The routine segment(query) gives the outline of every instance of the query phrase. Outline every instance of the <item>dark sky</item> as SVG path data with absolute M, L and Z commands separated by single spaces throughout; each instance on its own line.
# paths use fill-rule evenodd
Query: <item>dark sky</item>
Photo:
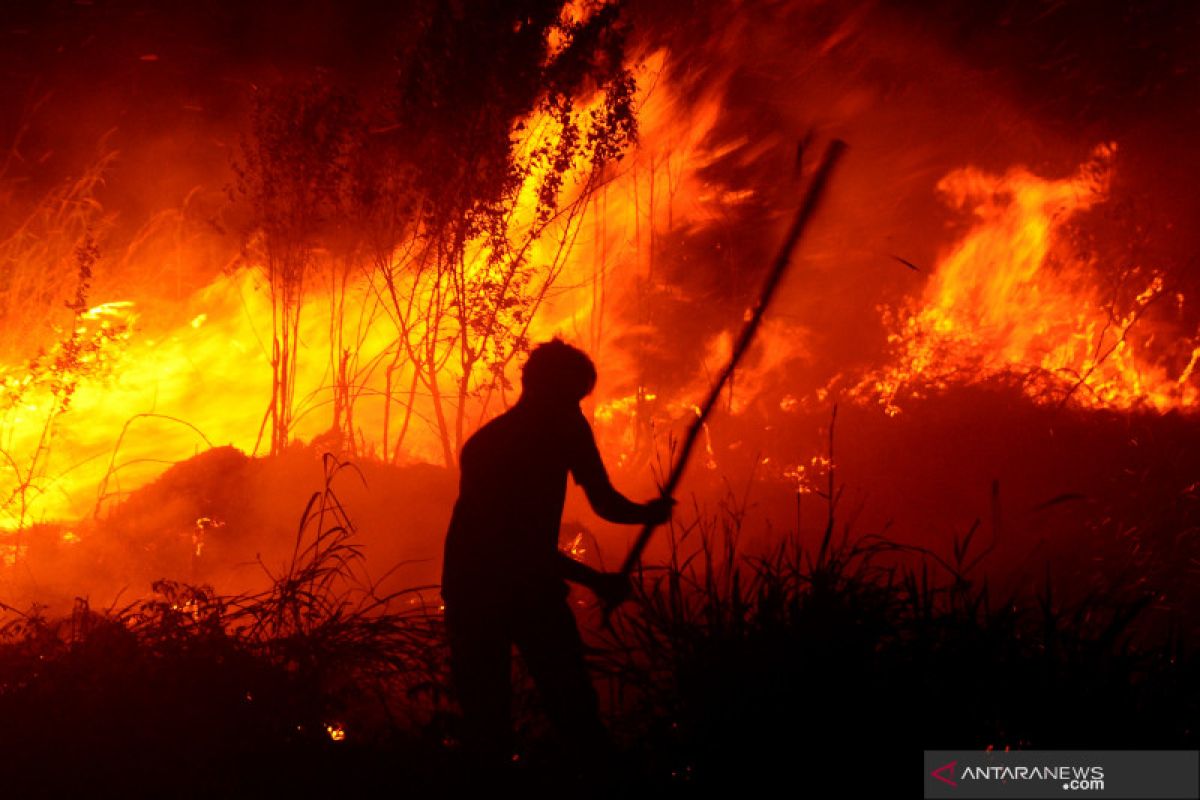
M 0 30 L 0 143 L 20 145 L 9 176 L 23 178 L 30 195 L 77 171 L 94 155 L 102 138 L 122 155 L 104 198 L 132 220 L 179 200 L 194 184 L 226 181 L 229 158 L 255 85 L 272 82 L 284 76 L 327 70 L 351 80 L 386 79 L 406 20 L 404 3 L 351 4 L 332 2 L 229 2 L 225 0 L 173 3 L 120 0 L 5 2 Z
M 239 2 L 230 0 L 160 3 L 143 0 L 12 0 L 0 12 L 0 141 L 8 145 L 22 122 L 29 125 L 21 155 L 54 171 L 115 127 L 118 146 L 165 135 L 182 136 L 180 146 L 195 154 L 187 131 L 225 129 L 243 112 L 251 85 L 321 68 L 355 81 L 387 81 L 394 72 L 392 53 L 416 23 L 415 2 L 337 2 L 330 0 Z M 705 47 L 735 15 L 783 24 L 833 27 L 862 7 L 872 19 L 894 18 L 919 47 L 923 37 L 1018 93 L 1031 111 L 1064 125 L 1128 124 L 1133 118 L 1174 118 L 1180 127 L 1191 126 L 1200 110 L 1197 81 L 1200 5 L 1190 2 L 916 2 L 854 3 L 696 2 L 636 0 L 628 4 L 639 35 L 674 47 L 691 81 L 705 81 L 705 68 L 723 69 L 722 63 L 703 64 Z M 27 113 L 37 101 L 46 101 L 35 115 Z

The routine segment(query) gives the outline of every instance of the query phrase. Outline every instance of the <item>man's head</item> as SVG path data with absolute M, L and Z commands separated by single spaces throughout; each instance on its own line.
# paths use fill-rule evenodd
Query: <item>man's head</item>
M 597 375 L 593 362 L 584 352 L 556 338 L 533 348 L 523 368 L 522 375 L 523 396 L 533 400 L 576 404 L 589 394 L 595 386 Z

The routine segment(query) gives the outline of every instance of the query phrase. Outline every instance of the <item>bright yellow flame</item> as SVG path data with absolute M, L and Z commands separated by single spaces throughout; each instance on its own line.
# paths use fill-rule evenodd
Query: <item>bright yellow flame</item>
M 69 409 L 56 414 L 56 386 L 32 381 L 23 365 L 0 365 L 4 394 L 20 400 L 0 409 L 0 448 L 13 462 L 0 460 L 0 531 L 19 531 L 39 522 L 76 519 L 104 510 L 159 474 L 167 463 L 182 461 L 211 446 L 231 445 L 251 455 L 267 452 L 270 429 L 260 435 L 271 396 L 273 310 L 262 268 L 238 260 L 202 289 L 179 301 L 174 323 L 144 330 L 133 299 L 99 304 L 74 320 L 87 338 L 107 330 L 104 347 L 83 356 L 81 368 L 61 375 L 71 386 Z M 653 263 L 654 241 L 666 230 L 727 220 L 729 208 L 751 200 L 750 192 L 721 192 L 704 173 L 717 159 L 752 158 L 763 144 L 746 137 L 714 147 L 712 134 L 724 104 L 723 87 L 678 93 L 667 78 L 667 53 L 649 52 L 637 64 L 639 147 L 599 176 L 582 166 L 564 176 L 561 207 L 569 208 L 522 252 L 532 266 L 558 265 L 558 275 L 523 332 L 531 344 L 558 334 L 583 346 L 603 368 L 596 398 L 597 434 L 608 456 L 621 464 L 648 460 L 656 445 L 652 417 L 687 421 L 707 387 L 709 375 L 671 394 L 630 363 L 634 357 L 612 344 L 650 321 L 612 323 L 614 310 L 645 284 L 664 291 L 662 270 Z M 441 462 L 446 458 L 432 391 L 413 367 L 373 264 L 345 265 L 327 251 L 315 252 L 299 322 L 293 439 L 399 463 Z M 520 357 L 502 367 L 510 385 L 491 396 L 477 389 L 494 378 L 482 360 L 464 367 L 461 342 L 449 325 L 430 342 L 447 414 L 465 408 L 463 436 L 514 400 Z M 726 409 L 739 413 L 766 384 L 766 376 L 794 352 L 798 332 L 770 319 L 762 331 L 763 354 L 740 371 Z M 212 274 L 214 258 L 192 240 L 157 234 L 138 238 L 135 261 L 139 275 L 167 262 L 183 273 Z M 524 159 L 563 134 L 552 115 L 535 115 L 513 131 Z M 398 294 L 417 309 L 434 306 L 447 284 L 402 268 Z M 520 186 L 509 235 L 521 238 L 535 221 L 541 165 Z M 465 243 L 464 276 L 472 282 L 495 278 L 487 236 Z M 340 380 L 353 398 L 352 417 L 340 418 L 349 431 L 330 431 Z M 729 354 L 729 333 L 708 341 L 710 372 Z M 198 523 L 192 533 L 195 556 L 206 553 L 207 527 Z M 598 99 L 581 100 L 582 140 Z M 69 250 L 44 259 L 47 270 L 60 267 Z M 707 465 L 716 468 L 716 454 L 705 430 Z M 416 315 L 414 341 L 433 323 Z M 592 11 L 589 3 L 571 5 L 574 20 Z M 454 385 L 467 371 L 468 392 L 460 398 Z M 345 275 L 344 296 L 334 296 L 337 275 Z M 180 214 L 155 217 L 165 227 Z M 406 257 L 399 249 L 391 257 L 398 264 Z M 335 321 L 336 307 L 348 312 Z
M 584 558 L 587 550 L 583 533 L 579 532 L 573 538 L 564 549 L 567 554 L 574 559 L 582 561 Z
M 72 325 L 81 340 L 102 339 L 104 346 L 80 353 L 77 363 L 40 377 L 20 363 L 0 367 L 0 530 L 20 530 L 43 521 L 79 518 L 108 507 L 161 472 L 164 464 L 186 459 L 211 446 L 231 445 L 247 453 L 262 454 L 269 443 L 259 431 L 271 399 L 272 307 L 263 271 L 251 263 L 228 269 L 180 305 L 176 325 L 150 331 L 139 328 L 138 307 L 130 300 L 102 303 L 78 315 Z M 329 437 L 338 380 L 354 398 L 352 433 L 356 456 L 382 456 L 396 462 L 443 462 L 445 449 L 430 388 L 422 383 L 387 307 L 378 273 L 352 270 L 342 296 L 334 297 L 329 278 L 340 266 L 328 252 L 317 252 L 301 312 L 298 336 L 293 439 L 346 448 L 345 437 Z M 631 199 L 647 176 L 635 170 L 617 174 L 605 184 L 603 205 L 581 202 L 595 177 L 582 161 L 563 178 L 560 207 L 572 210 L 555 218 L 521 252 L 535 270 L 557 264 L 557 276 L 522 333 L 532 343 L 558 335 L 577 340 L 599 358 L 605 335 L 584 342 L 598 300 L 612 284 L 613 264 L 629 255 L 617 244 L 632 239 L 631 228 L 647 223 Z M 476 390 L 494 378 L 485 359 L 463 367 L 461 342 L 452 324 L 436 330 L 429 361 L 436 362 L 445 413 L 465 407 L 462 436 L 515 399 L 508 388 L 491 397 Z M 561 126 L 551 115 L 537 114 L 518 128 L 519 155 L 535 164 L 520 188 L 509 231 L 522 242 L 536 220 L 539 186 L 545 167 L 532 155 L 561 138 Z M 400 298 L 418 309 L 436 306 L 448 278 L 433 279 L 401 269 Z M 482 234 L 465 245 L 463 273 L 467 281 L 485 282 L 496 279 L 490 241 Z M 188 262 L 194 255 L 155 246 L 149 257 Z M 661 90 L 652 102 L 643 91 L 640 106 L 661 108 L 671 97 Z M 517 386 L 518 357 L 503 365 L 510 387 Z M 594 98 L 579 109 L 585 125 L 602 98 Z M 417 315 L 415 339 L 431 324 L 427 315 Z M 642 70 L 662 70 L 663 56 L 649 58 Z M 459 397 L 456 384 L 467 369 L 467 396 Z M 354 357 L 343 375 L 338 362 L 347 349 Z M 650 174 L 649 182 L 661 188 L 670 175 Z M 202 552 L 204 529 L 195 531 L 195 553 Z M 664 111 L 659 118 L 674 127 L 682 124 Z M 333 312 L 337 306 L 351 311 L 335 322 Z M 697 142 L 706 128 L 689 128 Z M 64 387 L 69 387 L 69 404 L 63 406 Z M 70 339 L 69 329 L 56 337 Z

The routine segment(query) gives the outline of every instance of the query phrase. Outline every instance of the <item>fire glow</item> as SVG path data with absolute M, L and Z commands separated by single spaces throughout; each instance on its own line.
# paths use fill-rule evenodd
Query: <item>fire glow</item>
M 1073 258 L 1063 245 L 1065 228 L 1075 215 L 1106 201 L 1118 146 L 1105 143 L 1072 177 L 1045 180 L 1018 166 L 999 176 L 969 166 L 943 177 L 937 188 L 950 206 L 973 214 L 973 227 L 942 258 L 917 302 L 895 314 L 895 329 L 889 338 L 896 359 L 857 386 L 857 394 L 878 399 L 891 414 L 900 412 L 899 397 L 1002 376 L 1016 376 L 1034 401 L 1072 402 L 1086 408 L 1173 410 L 1194 408 L 1198 389 L 1191 379 L 1200 350 L 1193 342 L 1185 362 L 1175 375 L 1154 359 L 1151 336 L 1136 327 L 1147 307 L 1163 295 L 1163 278 L 1150 270 L 1133 270 L 1131 280 L 1140 280 L 1135 297 L 1122 309 L 1118 300 L 1102 297 L 1096 285 L 1097 265 Z
M 605 366 L 592 413 L 603 444 L 616 465 L 644 463 L 655 445 L 649 419 L 665 429 L 688 421 L 708 379 L 703 370 L 687 385 L 670 385 L 636 365 L 629 346 L 651 323 L 628 314 L 613 323 L 612 305 L 634 302 L 643 285 L 675 292 L 655 272 L 655 231 L 708 225 L 756 198 L 753 189 L 728 190 L 705 176 L 717 160 L 756 146 L 747 139 L 712 144 L 721 111 L 716 88 L 687 96 L 666 79 L 665 51 L 644 53 L 636 65 L 639 144 L 618 163 L 599 173 L 580 162 L 565 173 L 559 214 L 546 221 L 537 215 L 546 170 L 535 154 L 554 151 L 566 133 L 558 121 L 539 111 L 513 130 L 529 168 L 518 187 L 505 233 L 540 277 L 500 269 L 483 234 L 464 247 L 463 281 L 485 287 L 515 280 L 534 302 L 484 308 L 513 335 L 486 343 L 486 354 L 463 347 L 466 318 L 458 320 L 446 276 L 420 268 L 401 244 L 381 261 L 318 248 L 297 310 L 287 437 L 394 464 L 431 463 L 452 467 L 461 439 L 513 397 L 520 352 L 526 344 L 560 334 L 582 344 Z M 1200 346 L 1143 319 L 1148 308 L 1175 301 L 1153 264 L 1106 264 L 1070 251 L 1068 232 L 1079 216 L 1106 203 L 1121 157 L 1118 143 L 1105 143 L 1070 176 L 1047 179 L 1016 163 L 1000 175 L 969 164 L 943 175 L 935 188 L 952 213 L 971 217 L 969 227 L 946 248 L 915 297 L 884 308 L 889 350 L 887 361 L 838 379 L 854 400 L 896 413 L 923 394 L 996 378 L 1015 378 L 1032 400 L 1089 409 L 1191 411 L 1198 399 L 1193 375 Z M 252 455 L 267 453 L 272 431 L 272 341 L 277 331 L 270 270 L 253 240 L 243 257 L 232 258 L 216 278 L 180 302 L 172 324 L 143 325 L 141 299 L 106 298 L 59 326 L 41 358 L 0 366 L 6 392 L 0 415 L 0 529 L 17 532 L 37 523 L 95 517 L 165 468 L 212 446 L 230 445 Z M 767 399 L 771 380 L 809 349 L 805 329 L 793 320 L 775 318 L 763 328 L 758 358 L 740 373 L 725 411 L 738 417 L 761 397 L 786 414 L 835 400 L 832 385 L 806 394 L 803 386 Z M 189 263 L 190 251 L 161 230 L 178 212 L 162 212 L 134 238 L 139 259 Z M 64 229 L 56 208 L 91 207 L 91 191 L 115 156 L 104 156 L 91 178 L 51 192 L 39 212 Z M 5 244 L 11 259 L 40 259 L 46 272 L 72 269 L 73 252 L 28 246 L 17 236 Z M 726 358 L 738 319 L 702 342 L 706 369 Z M 820 456 L 803 455 L 807 467 L 782 468 L 784 477 L 806 487 L 820 480 Z M 1121 293 L 1102 290 L 1098 274 L 1118 270 L 1125 278 Z M 705 430 L 705 466 L 716 471 L 722 454 Z M 203 528 L 198 524 L 194 552 L 203 552 Z M 15 542 L 5 562 L 13 562 L 24 545 Z M 593 101 L 581 117 L 599 112 Z
M 898 413 L 906 396 L 1003 375 L 1019 375 L 1032 398 L 1056 400 L 1069 391 L 1071 401 L 1088 408 L 1190 409 L 1198 399 L 1192 377 L 1200 346 L 1174 376 L 1147 354 L 1148 341 L 1135 328 L 1143 310 L 1164 292 L 1161 277 L 1144 272 L 1144 286 L 1126 311 L 1106 305 L 1094 284 L 1094 265 L 1057 258 L 1063 226 L 1076 214 L 1104 201 L 1118 148 L 1105 144 L 1074 176 L 1045 180 L 1018 166 L 999 176 L 968 166 L 944 176 L 937 188 L 951 207 L 971 212 L 975 223 L 942 257 L 919 298 L 891 315 L 894 360 L 860 380 L 851 393 L 861 401 L 882 403 L 889 413 Z M 45 369 L 10 365 L 3 369 L 8 395 L 3 434 L 6 453 L 38 453 L 52 435 L 55 466 L 19 512 L 9 506 L 4 524 L 10 531 L 35 520 L 77 517 L 148 480 L 167 463 L 214 444 L 232 444 L 248 453 L 262 449 L 261 405 L 270 392 L 269 355 L 270 303 L 259 269 L 247 265 L 220 277 L 188 302 L 189 321 L 159 336 L 139 329 L 136 304 L 112 300 L 78 315 L 75 336 L 91 344 L 80 368 L 53 376 Z M 310 392 L 299 405 L 294 435 L 308 440 L 327 431 L 330 353 L 319 344 L 327 334 L 332 296 L 313 291 L 300 315 L 305 346 L 298 368 L 298 384 Z M 528 325 L 530 340 L 588 328 L 598 300 L 590 259 L 577 251 L 564 260 L 558 286 Z M 390 403 L 359 403 L 354 423 L 369 431 L 382 429 L 386 412 L 394 413 L 390 437 L 359 444 L 379 458 L 390 445 L 392 460 L 437 462 L 443 453 L 433 428 L 401 421 Z M 654 387 L 603 399 L 594 411 L 619 459 L 628 458 L 637 403 L 652 403 L 667 416 L 687 417 L 700 384 L 663 403 Z M 371 309 L 356 325 L 359 361 L 375 365 L 396 355 L 395 329 L 370 318 L 384 313 L 381 287 L 369 277 L 347 287 L 350 304 Z M 739 383 L 739 399 L 729 409 L 736 415 L 761 391 L 754 375 L 774 369 L 803 346 L 795 333 L 777 325 L 765 329 L 765 359 Z M 642 177 L 632 168 L 614 182 L 605 205 L 605 226 L 618 226 L 617 197 L 632 197 Z M 417 385 L 410 363 L 398 361 L 387 381 L 395 387 Z M 4 496 L 17 497 L 28 476 L 10 460 Z M 731 344 L 728 331 L 713 336 L 707 361 L 718 363 Z M 383 392 L 382 369 L 366 369 L 359 392 Z M 437 286 L 408 286 L 418 308 L 428 303 Z M 54 412 L 65 382 L 71 385 L 69 408 Z M 593 206 L 574 225 L 598 226 Z M 453 342 L 437 355 L 438 363 L 452 362 Z M 629 203 L 626 228 L 638 224 L 637 208 Z M 483 270 L 487 254 L 479 252 L 474 261 Z M 428 421 L 435 409 L 413 411 Z M 61 344 L 47 358 L 61 358 Z M 715 468 L 711 443 L 706 460 Z M 622 277 L 600 276 L 613 285 Z
M 397 3 L 63 0 L 8 4 L 0 17 L 0 615 L 0 743 L 12 796 L 280 794 L 403 792 L 466 797 L 503 787 L 572 795 L 735 794 L 849 773 L 863 796 L 889 796 L 892 769 L 853 773 L 862 753 L 887 753 L 897 739 L 997 753 L 1075 744 L 1114 752 L 1197 747 L 1200 532 L 1200 169 L 1192 132 L 1200 126 L 1200 4 L 1039 0 L 1029 3 L 910 3 L 882 0 L 686 4 L 646 0 Z
M 513 302 L 516 316 L 504 322 L 519 340 L 489 345 L 499 360 L 464 355 L 448 275 L 422 267 L 402 245 L 382 263 L 350 264 L 320 251 L 296 314 L 295 406 L 288 433 L 295 441 L 315 440 L 394 463 L 431 462 L 452 466 L 459 441 L 490 412 L 510 401 L 520 344 L 562 335 L 583 340 L 599 356 L 616 336 L 599 328 L 605 299 L 640 280 L 637 247 L 646 227 L 668 217 L 703 219 L 728 198 L 707 197 L 696 173 L 711 159 L 701 142 L 715 119 L 716 104 L 701 102 L 687 109 L 661 86 L 636 98 L 644 142 L 670 142 L 676 173 L 647 167 L 636 153 L 595 192 L 586 163 L 569 169 L 564 180 L 562 212 L 550 220 L 536 219 L 543 168 L 534 155 L 554 150 L 564 134 L 559 124 L 541 113 L 521 122 L 514 133 L 531 168 L 517 191 L 508 232 L 525 251 L 520 258 L 539 269 L 538 283 L 521 286 L 536 314 Z M 131 300 L 110 301 L 75 316 L 75 334 L 57 327 L 47 357 L 0 366 L 7 393 L 0 443 L 6 455 L 1 528 L 13 531 L 38 522 L 95 515 L 172 464 L 211 446 L 232 445 L 247 453 L 263 453 L 269 442 L 269 422 L 263 412 L 272 394 L 272 286 L 268 267 L 240 258 L 182 304 L 176 327 L 152 331 L 140 325 L 139 305 Z M 528 281 L 526 274 L 504 273 L 483 233 L 465 248 L 464 281 L 484 286 Z M 665 54 L 656 51 L 640 61 L 639 87 L 655 87 Z M 77 338 L 90 349 L 82 364 L 68 369 L 54 366 Z M 628 400 L 613 396 L 595 408 L 598 419 L 620 418 Z M 57 260 L 45 269 L 72 269 L 73 252 L 17 254 Z M 55 205 L 74 201 L 69 186 L 44 199 L 47 215 Z M 652 197 L 672 185 L 673 205 L 655 210 Z M 616 385 L 629 380 L 612 360 L 605 377 Z M 639 388 L 640 402 L 654 402 L 655 392 Z M 153 224 L 137 237 L 143 244 L 156 234 Z M 498 382 L 491 372 L 498 362 L 507 376 Z M 642 149 L 650 163 L 660 155 L 648 145 Z M 651 197 L 649 209 L 639 206 L 639 195 Z M 58 399 L 69 385 L 69 408 Z

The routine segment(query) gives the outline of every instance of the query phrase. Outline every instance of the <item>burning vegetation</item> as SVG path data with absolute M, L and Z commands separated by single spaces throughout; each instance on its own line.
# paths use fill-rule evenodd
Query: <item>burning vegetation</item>
M 4 12 L 0 198 L 0 709 L 16 787 L 45 792 L 109 785 L 134 795 L 242 793 L 372 785 L 458 787 L 462 732 L 446 659 L 437 576 L 463 442 L 517 398 L 519 369 L 532 345 L 558 335 L 592 354 L 600 379 L 585 408 L 616 482 L 648 496 L 663 479 L 754 308 L 773 253 L 830 140 L 849 147 L 757 337 L 697 430 L 692 466 L 676 493 L 684 509 L 643 555 L 630 604 L 607 626 L 577 597 L 607 717 L 628 758 L 615 780 L 665 793 L 750 785 L 811 754 L 813 764 L 919 737 L 924 748 L 1188 748 L 1197 744 L 1196 572 L 1200 567 L 1200 375 L 1196 213 L 1197 12 L 1189 3 L 1125 4 L 1103 19 L 1086 3 L 748 3 L 570 2 L 241 5 L 211 0 L 179 9 L 99 1 L 17 5 Z M 516 697 L 519 745 L 512 778 L 534 791 L 573 780 L 526 679 Z M 589 514 L 577 492 L 568 498 L 562 549 L 597 568 L 619 565 L 633 539 Z M 79 770 L 57 773 L 68 742 Z

